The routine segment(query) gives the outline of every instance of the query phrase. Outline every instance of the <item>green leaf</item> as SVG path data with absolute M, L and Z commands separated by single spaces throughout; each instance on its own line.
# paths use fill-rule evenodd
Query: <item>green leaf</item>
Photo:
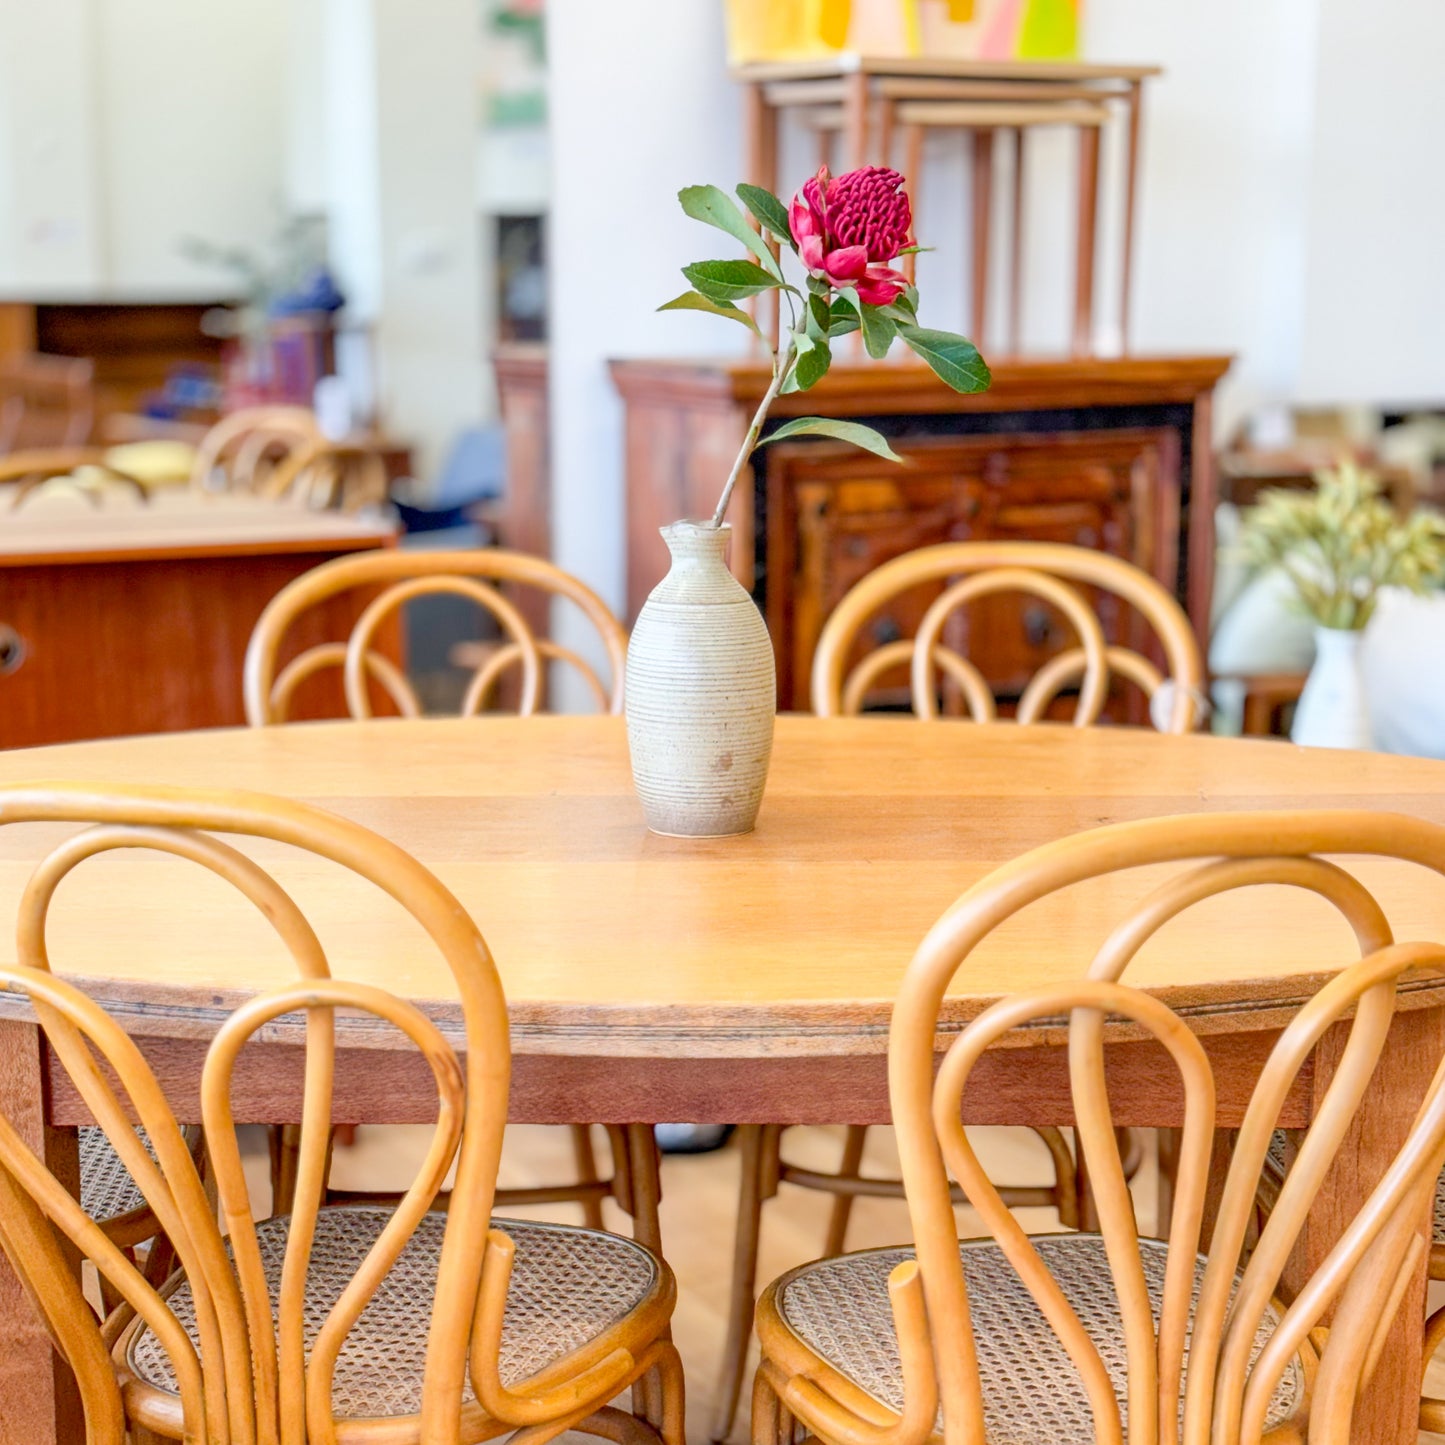
M 847 301 L 857 312 L 861 320 L 865 349 L 870 357 L 877 360 L 885 357 L 894 338 L 898 333 L 898 325 L 883 313 L 882 309 L 861 302 L 854 287 L 839 288 L 839 296 Z
M 831 314 L 827 299 L 818 296 L 807 297 L 806 334 L 815 340 L 826 340 L 831 322 Z
M 833 338 L 849 334 L 859 329 L 860 323 L 856 308 L 848 302 L 846 298 L 839 296 L 833 300 L 830 311 L 829 335 Z
M 918 254 L 926 252 L 932 252 L 937 248 L 915 244 L 904 248 L 897 253 L 898 257 Z
M 897 323 L 917 326 L 916 291 L 914 291 L 914 299 L 910 299 L 908 292 L 900 293 L 894 301 L 882 309 L 884 314 Z
M 788 211 L 780 199 L 764 188 L 744 183 L 737 186 L 737 193 L 755 219 L 770 232 L 796 250 L 789 223 Z
M 697 262 L 682 268 L 684 275 L 698 292 L 708 299 L 719 302 L 730 302 L 778 287 L 782 284 L 757 265 L 745 260 Z
M 684 310 L 693 310 L 721 316 L 742 323 L 761 338 L 761 333 L 752 316 L 729 302 L 715 301 L 695 291 L 689 291 L 659 306 L 657 311 Z
M 754 231 L 730 197 L 715 185 L 687 187 L 680 191 L 678 198 L 684 212 L 690 217 L 711 225 L 741 241 L 756 255 L 768 273 L 780 280 L 782 275 L 778 262 L 761 236 Z
M 903 341 L 931 367 L 937 376 L 955 391 L 966 394 L 976 393 L 987 389 L 991 380 L 989 368 L 972 343 L 962 336 L 942 331 L 904 325 L 896 328 Z
M 886 439 L 873 429 L 858 423 L 818 417 L 806 417 L 787 422 L 775 432 L 764 438 L 760 445 L 803 435 L 821 435 L 848 442 L 884 459 L 902 463 L 904 459 L 894 452 Z
M 789 390 L 803 391 L 809 389 L 827 373 L 831 360 L 831 352 L 826 340 L 804 335 L 797 339 L 797 360 L 788 381 L 795 383 Z

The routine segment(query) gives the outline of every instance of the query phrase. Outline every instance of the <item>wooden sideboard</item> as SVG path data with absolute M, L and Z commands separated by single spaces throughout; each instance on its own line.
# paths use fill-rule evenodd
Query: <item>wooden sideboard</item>
M 838 364 L 811 392 L 779 398 L 768 427 L 808 414 L 859 418 L 886 434 L 908 463 L 900 467 L 839 443 L 804 438 L 759 448 L 728 513 L 734 529 L 732 567 L 766 613 L 778 659 L 780 708 L 806 708 L 811 655 L 824 620 L 855 581 L 889 558 L 936 541 L 1032 537 L 1098 548 L 1130 559 L 1177 592 L 1205 640 L 1214 562 L 1211 398 L 1229 357 L 999 361 L 988 393 L 960 398 L 919 364 Z M 769 377 L 765 363 L 627 360 L 610 367 L 626 410 L 628 612 L 633 617 L 668 566 L 658 527 L 677 518 L 708 516 Z M 1038 662 L 1070 641 L 1066 624 L 1048 608 L 994 597 L 976 602 L 964 620 L 970 653 L 1003 696 L 1022 684 Z M 873 623 L 877 642 L 909 634 L 933 595 L 922 591 Z M 1105 615 L 1106 630 L 1117 636 L 1129 623 Z
M 128 512 L 90 514 L 83 503 L 10 512 L 8 497 L 0 500 L 0 593 L 0 748 L 244 723 L 241 665 L 250 634 L 265 604 L 289 581 L 332 557 L 393 544 L 393 525 L 243 499 L 201 498 L 180 494 Z M 371 595 L 357 593 L 329 600 L 297 621 L 282 661 L 308 645 L 345 636 Z M 293 713 L 298 717 L 343 715 L 339 681 L 330 675 L 308 681 Z M 396 629 L 383 630 L 382 649 L 397 656 Z

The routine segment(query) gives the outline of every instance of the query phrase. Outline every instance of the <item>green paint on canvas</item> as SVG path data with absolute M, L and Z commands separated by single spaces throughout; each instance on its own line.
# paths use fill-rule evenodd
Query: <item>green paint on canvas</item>
M 1028 0 L 1019 34 L 1018 57 L 1028 59 L 1074 59 L 1078 53 L 1078 0 Z

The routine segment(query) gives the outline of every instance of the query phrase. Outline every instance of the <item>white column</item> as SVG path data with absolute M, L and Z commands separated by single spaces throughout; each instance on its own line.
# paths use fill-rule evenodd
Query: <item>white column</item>
M 491 413 L 494 403 L 484 349 L 483 251 L 476 196 L 478 18 L 474 6 L 454 0 L 325 0 L 325 147 L 331 255 L 354 316 L 372 326 L 381 412 L 388 430 L 416 444 L 418 475 L 434 476 L 456 431 Z
M 21 298 L 91 294 L 104 280 L 105 250 L 96 147 L 95 25 L 90 0 L 0 0 L 0 293 Z
M 691 313 L 656 314 L 655 307 L 687 288 L 678 268 L 690 261 L 734 254 L 728 238 L 684 217 L 675 196 L 687 184 L 713 182 L 727 189 L 743 178 L 739 101 L 727 74 L 721 3 L 657 3 L 653 0 L 552 0 L 548 7 L 550 112 L 554 195 L 549 246 L 553 551 L 559 565 L 585 578 L 620 612 L 626 579 L 622 409 L 605 364 L 618 355 L 732 354 L 746 333 L 717 318 Z M 559 612 L 558 635 L 572 646 L 587 646 L 586 636 Z

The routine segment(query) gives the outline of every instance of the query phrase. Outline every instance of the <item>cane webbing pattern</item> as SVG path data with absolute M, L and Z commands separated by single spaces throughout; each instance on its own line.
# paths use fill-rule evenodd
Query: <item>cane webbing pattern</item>
M 92 1126 L 79 1128 L 80 1203 L 85 1212 L 95 1221 L 104 1222 L 145 1206 L 147 1201 L 102 1129 Z M 156 1157 L 143 1129 L 136 1129 L 152 1158 Z
M 1434 1201 L 1432 1228 L 1433 1244 L 1445 1246 L 1445 1173 L 1437 1179 Z M 1282 1179 L 1286 1172 L 1286 1134 L 1282 1131 L 1275 1131 L 1272 1136 L 1267 1158 L 1268 1164 L 1278 1179 Z
M 500 1351 L 500 1378 L 512 1385 L 592 1340 L 625 1317 L 648 1294 L 658 1275 L 654 1259 L 644 1248 L 620 1236 L 568 1226 L 500 1219 L 493 1222 L 514 1241 L 516 1249 Z M 419 1412 L 429 1324 L 446 1215 L 428 1214 L 359 1319 L 340 1354 L 334 1378 L 333 1408 L 337 1418 L 394 1416 Z M 304 1314 L 308 1348 L 392 1213 L 384 1207 L 357 1206 L 321 1210 L 311 1254 Z M 177 1389 L 169 1356 L 148 1329 L 137 1334 L 130 1350 L 131 1367 L 140 1379 L 171 1393 Z M 273 1308 L 278 1293 L 289 1219 L 281 1216 L 256 1225 Z M 199 1340 L 190 1286 L 183 1284 L 169 1298 L 170 1307 L 195 1342 Z
M 1072 1362 L 1049 1323 L 998 1247 L 987 1240 L 960 1243 L 982 1381 L 988 1445 L 1094 1445 L 1096 1437 L 1089 1402 Z M 895 1411 L 903 1407 L 903 1385 L 886 1279 L 893 1268 L 913 1255 L 901 1248 L 858 1253 L 809 1265 L 778 1293 L 778 1309 L 786 1325 L 802 1342 L 871 1397 Z M 1033 1243 L 1093 1341 L 1115 1385 L 1121 1408 L 1126 1413 L 1127 1357 L 1113 1278 L 1101 1238 L 1089 1234 L 1034 1238 Z M 1304 1373 L 1297 1359 L 1285 1373 L 1271 1405 L 1270 1424 L 1290 1418 L 1303 1399 Z M 1168 1246 L 1154 1241 L 1140 1241 L 1145 1276 L 1158 1319 Z M 1272 1311 L 1255 1339 L 1255 1357 L 1279 1322 Z M 1196 1270 L 1196 1293 L 1203 1274 L 1203 1259 Z

